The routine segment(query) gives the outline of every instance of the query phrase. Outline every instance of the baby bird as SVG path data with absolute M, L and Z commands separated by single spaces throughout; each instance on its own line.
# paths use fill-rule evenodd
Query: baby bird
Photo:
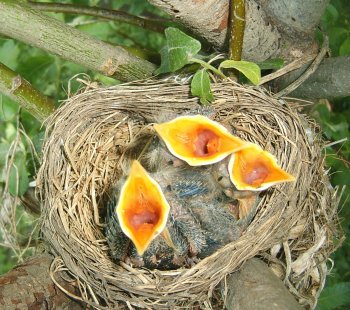
M 148 174 L 142 167 L 138 161 L 134 161 L 127 179 L 118 184 L 114 199 L 110 201 L 107 222 L 106 235 L 111 251 L 112 257 L 119 261 L 127 258 L 136 266 L 143 266 L 148 268 L 171 269 L 191 264 L 192 260 L 205 244 L 205 237 L 200 228 L 198 221 L 194 218 L 181 198 L 181 193 L 176 192 L 172 189 L 172 185 L 178 176 L 175 168 L 176 175 L 167 167 L 159 171 Z
M 119 181 L 108 205 L 106 235 L 113 259 L 126 260 L 139 267 L 166 269 L 172 269 L 184 266 L 191 266 L 199 258 L 204 258 L 213 253 L 226 244 L 239 238 L 254 216 L 256 211 L 261 191 L 274 184 L 295 179 L 279 167 L 274 157 L 254 144 L 243 141 L 229 133 L 225 127 L 201 115 L 179 117 L 169 122 L 153 125 L 161 139 L 155 137 L 140 161 L 133 162 L 128 176 Z
M 146 248 L 139 247 L 140 241 L 131 238 L 125 233 L 121 219 L 115 209 L 122 198 L 137 213 L 137 207 L 130 202 L 135 195 L 135 188 L 127 188 L 124 196 L 120 195 L 126 182 L 125 178 L 119 183 L 113 197 L 108 204 L 107 227 L 105 231 L 111 254 L 115 260 L 126 260 L 139 267 L 143 266 L 152 269 L 172 269 L 184 266 L 190 266 L 198 260 L 212 254 L 224 245 L 238 238 L 241 234 L 241 229 L 236 224 L 236 219 L 224 205 L 232 205 L 236 202 L 225 195 L 221 187 L 214 178 L 210 166 L 192 167 L 174 157 L 160 142 L 156 136 L 154 141 L 146 154 L 147 162 L 152 164 L 147 167 L 151 172 L 146 174 L 159 185 L 159 189 L 164 196 L 166 203 L 158 198 L 154 205 L 157 205 L 158 211 L 154 212 L 158 216 L 136 216 L 136 218 L 156 227 L 159 223 L 150 223 L 156 219 L 162 222 L 161 226 L 166 226 L 162 232 L 155 231 L 154 237 L 149 238 Z M 145 190 L 142 194 L 143 199 L 150 201 L 157 195 L 153 193 L 149 199 L 147 195 L 152 192 L 145 186 Z M 166 214 L 167 203 L 170 207 L 167 218 L 161 216 L 162 212 Z M 134 217 L 126 212 L 121 217 Z M 135 174 L 132 168 L 129 177 Z M 142 236 L 134 235 L 142 241 Z M 143 174 L 142 181 L 148 178 Z M 141 184 L 139 179 L 136 184 Z

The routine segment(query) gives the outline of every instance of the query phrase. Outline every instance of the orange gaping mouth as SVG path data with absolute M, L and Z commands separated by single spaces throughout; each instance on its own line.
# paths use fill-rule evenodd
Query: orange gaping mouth
M 250 145 L 229 133 L 227 129 L 220 124 L 205 117 L 200 115 L 195 116 L 185 116 L 176 118 L 170 122 L 154 125 L 155 129 L 173 155 L 185 161 L 192 166 L 198 166 L 212 164 L 217 162 L 223 159 L 231 153 L 238 151 Z
M 295 178 L 279 167 L 276 160 L 273 155 L 266 151 L 263 151 L 258 145 L 251 144 L 250 147 L 241 150 L 231 155 L 229 166 L 229 170 L 230 178 L 232 182 L 238 190 L 244 190 L 261 191 L 273 185 L 284 182 L 294 181 Z
M 142 255 L 153 239 L 159 235 L 165 229 L 170 208 L 166 200 L 158 183 L 152 178 L 147 173 L 138 161 L 134 161 L 131 168 L 130 175 L 122 187 L 117 207 L 116 209 L 120 225 L 124 233 L 131 239 L 135 246 L 139 255 Z

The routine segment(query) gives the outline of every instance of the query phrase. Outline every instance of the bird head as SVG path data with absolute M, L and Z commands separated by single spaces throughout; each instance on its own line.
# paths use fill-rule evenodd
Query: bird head
M 121 228 L 125 235 L 129 237 L 134 244 L 139 255 L 143 254 L 150 244 L 152 240 L 164 231 L 168 218 L 170 207 L 159 185 L 146 171 L 136 159 L 132 164 L 129 176 L 126 180 L 121 189 L 118 202 L 116 209 L 118 219 Z
M 285 171 L 279 166 L 275 157 L 269 152 L 265 151 L 255 144 L 250 144 L 250 146 L 237 152 L 232 154 L 229 161 L 228 169 L 231 181 L 238 190 L 261 191 L 266 189 L 278 183 L 294 181 L 294 177 Z
M 183 160 L 192 166 L 199 166 L 212 164 L 220 161 L 230 154 L 240 150 L 248 146 L 249 144 L 231 134 L 224 126 L 201 115 L 195 115 L 193 116 L 184 116 L 178 117 L 168 122 L 154 125 L 155 130 L 162 139 L 171 153 L 175 156 Z

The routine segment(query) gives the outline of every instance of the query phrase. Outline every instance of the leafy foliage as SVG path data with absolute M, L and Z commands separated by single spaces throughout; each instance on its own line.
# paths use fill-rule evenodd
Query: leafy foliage
M 329 287 L 326 287 L 322 293 L 322 295 L 319 299 L 318 304 L 318 310 L 330 310 L 339 309 L 339 307 L 344 306 L 348 304 L 350 304 L 350 282 L 342 282 Z
M 254 85 L 256 85 L 260 82 L 261 76 L 260 67 L 256 64 L 251 62 L 243 61 L 225 60 L 220 64 L 219 69 L 224 68 L 229 69 L 227 68 L 235 69 L 239 71 L 245 75 Z
M 200 98 L 200 102 L 204 105 L 206 105 L 210 103 L 210 102 L 214 100 L 214 97 L 211 91 L 210 86 L 210 79 L 208 74 L 206 70 L 205 69 L 201 69 L 196 72 L 192 79 L 191 84 L 191 92 L 193 96 L 197 96 Z
M 167 44 L 162 48 L 161 53 L 162 64 L 156 73 L 161 73 L 174 72 L 180 69 L 190 62 L 193 56 L 194 56 L 200 51 L 201 47 L 200 42 L 192 38 L 181 31 L 175 28 L 170 27 L 165 30 L 165 33 Z
M 331 170 L 330 173 L 331 181 L 334 186 L 345 186 L 340 205 L 340 216 L 345 235 L 349 236 L 350 232 L 350 224 L 349 226 L 350 215 L 350 139 L 349 131 L 350 127 L 350 97 L 349 97 L 327 104 L 321 103 L 314 109 L 312 114 L 319 122 L 326 138 L 330 141 L 330 145 L 325 151 L 327 156 L 326 161 Z M 332 309 L 349 309 L 350 305 L 349 293 L 350 273 L 349 248 L 349 240 L 346 239 L 344 245 L 333 254 L 335 265 L 330 276 L 327 279 L 327 286 L 321 294 L 317 310 Z M 350 55 L 350 29 L 349 24 L 350 8 L 347 0 L 331 0 L 322 19 L 322 26 L 329 35 L 330 47 L 334 56 L 343 55 Z
M 198 54 L 201 48 L 201 43 L 197 40 L 187 35 L 177 28 L 170 27 L 165 30 L 166 44 L 161 50 L 161 67 L 154 73 L 158 74 L 174 72 L 179 70 L 188 64 L 193 63 L 198 63 L 206 69 L 200 69 L 194 74 L 192 83 L 191 84 L 191 94 L 199 97 L 202 104 L 207 104 L 214 100 L 214 97 L 210 89 L 210 79 L 207 70 L 209 70 L 221 77 L 225 78 L 226 77 L 220 68 L 232 69 L 236 69 L 246 76 L 253 84 L 257 85 L 261 79 L 261 74 L 259 66 L 251 62 L 243 61 L 237 61 L 227 60 L 222 62 L 217 69 L 209 63 L 201 59 L 202 57 Z

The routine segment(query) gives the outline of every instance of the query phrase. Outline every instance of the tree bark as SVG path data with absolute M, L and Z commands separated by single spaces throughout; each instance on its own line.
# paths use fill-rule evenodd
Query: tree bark
M 259 310 L 273 309 L 280 310 L 303 310 L 301 306 L 287 289 L 281 280 L 269 269 L 265 263 L 258 259 L 254 258 L 246 262 L 241 269 L 229 276 L 226 281 L 228 292 L 225 305 L 228 310 L 246 310 L 250 309 Z
M 195 34 L 213 46 L 222 50 L 227 50 L 229 38 L 228 31 L 229 9 L 229 1 L 223 0 L 204 0 L 200 1 L 196 0 L 187 1 L 175 0 L 170 1 L 164 0 L 149 0 L 150 3 L 160 8 L 173 17 L 174 20 L 183 24 Z M 244 34 L 243 53 L 242 58 L 245 60 L 258 61 L 262 61 L 277 55 L 279 47 L 280 36 L 276 28 L 267 20 L 265 15 L 255 1 L 250 0 L 246 2 L 246 26 Z
M 300 53 L 314 53 L 318 46 L 314 40 L 314 31 L 320 19 L 329 0 L 292 1 L 282 0 L 269 1 L 265 0 L 246 0 L 246 27 L 244 35 L 243 54 L 242 59 L 258 62 L 275 57 L 281 57 L 288 61 L 300 57 Z M 223 50 L 227 50 L 228 38 L 229 1 L 225 0 L 193 0 L 184 2 L 180 0 L 149 0 L 149 2 L 165 11 L 176 20 L 182 23 L 189 29 L 212 45 Z
M 339 98 L 350 96 L 350 56 L 342 56 L 338 57 L 330 58 L 323 60 L 319 67 L 308 79 L 289 95 L 294 97 L 310 99 L 317 99 L 326 98 L 330 99 Z M 288 85 L 301 75 L 307 69 L 307 65 L 293 72 L 287 76 L 284 76 L 280 82 L 279 88 L 282 88 Z
M 8 310 L 15 309 L 26 309 L 35 310 L 40 309 L 44 310 L 49 309 L 64 309 L 77 310 L 84 309 L 83 305 L 75 300 L 71 299 L 60 290 L 56 286 L 48 274 L 53 257 L 47 254 L 31 258 L 4 275 L 0 277 L 0 308 Z M 62 280 L 58 280 L 60 285 L 64 287 L 68 291 L 77 293 L 75 287 Z
M 317 27 L 329 0 L 292 0 L 294 1 L 286 0 L 256 0 L 263 8 L 268 17 L 276 24 L 278 24 L 278 29 L 284 29 L 284 32 L 288 32 L 292 30 L 293 32 L 308 33 L 313 35 L 316 28 Z
M 36 89 L 27 81 L 15 72 L 8 68 L 4 65 L 0 63 L 0 92 L 4 94 L 16 102 L 22 107 L 30 113 L 42 123 L 55 109 L 54 103 L 50 98 L 45 96 L 41 92 Z
M 33 46 L 40 48 L 65 59 L 79 64 L 85 67 L 123 81 L 128 81 L 150 77 L 155 69 L 155 65 L 138 57 L 133 56 L 121 47 L 111 45 L 97 40 L 92 37 L 61 22 L 29 7 L 24 1 L 0 0 L 0 34 L 16 39 Z

